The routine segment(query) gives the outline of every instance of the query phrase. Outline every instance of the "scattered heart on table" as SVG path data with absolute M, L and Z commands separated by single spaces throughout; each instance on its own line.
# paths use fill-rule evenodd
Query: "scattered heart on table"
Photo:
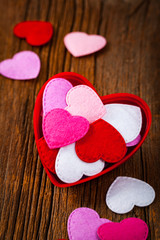
M 40 46 L 45 44 L 51 40 L 53 33 L 53 27 L 51 23 L 50 22 L 38 21 L 24 21 L 26 22 L 21 22 L 19 23 L 15 26 L 13 31 L 16 36 L 20 38 L 25 38 L 28 43 L 33 46 Z
M 133 141 L 137 138 L 140 133 L 142 126 L 142 116 L 140 108 L 136 106 L 124 104 L 106 104 L 105 106 L 106 110 L 106 114 L 101 118 L 103 119 L 109 123 L 119 131 L 119 132 L 123 137 L 126 143 L 132 142 Z
M 66 183 L 73 183 L 81 179 L 84 175 L 87 176 L 92 176 L 97 174 L 102 171 L 105 165 L 104 161 L 100 160 L 97 161 L 93 163 L 87 163 L 79 159 L 75 151 L 75 143 L 73 143 L 69 145 L 64 147 L 61 147 L 56 158 L 55 167 L 56 173 L 60 180 L 61 180 Z
M 79 57 L 91 54 L 100 50 L 105 47 L 106 43 L 107 43 L 106 39 L 102 36 L 98 35 L 89 35 L 83 32 L 70 32 L 72 33 L 68 33 L 64 38 L 64 43 L 68 51 L 75 57 Z
M 129 218 L 123 220 L 119 223 L 112 222 L 101 225 L 98 229 L 97 233 L 100 240 L 146 240 L 148 235 L 148 227 L 146 223 L 142 220 L 137 218 Z
M 65 79 L 61 78 L 54 78 L 47 84 L 45 90 L 44 89 L 43 100 L 43 114 L 45 115 L 50 111 L 55 108 L 60 108 L 64 109 L 67 105 L 66 100 L 66 95 L 69 90 L 73 87 L 71 83 Z
M 125 156 L 126 152 L 126 145 L 124 139 L 116 129 L 106 122 L 101 119 L 91 124 L 89 130 L 85 136 L 83 138 L 76 142 L 76 152 L 79 158 L 84 161 L 90 163 L 90 162 L 94 162 L 101 158 L 105 161 L 110 163 L 114 163 L 119 161 Z
M 79 239 L 88 240 L 98 240 L 97 231 L 100 226 L 105 223 L 109 223 L 110 221 L 107 219 L 100 218 L 97 212 L 92 209 L 82 207 L 84 208 L 78 208 L 73 211 L 70 215 L 68 219 L 67 229 L 68 231 L 68 235 L 70 240 L 81 240 Z
M 111 185 L 107 193 L 106 198 L 106 203 L 109 208 L 114 212 L 119 214 L 123 214 L 128 212 L 132 210 L 134 206 L 143 207 L 150 205 L 154 200 L 155 196 L 155 192 L 153 188 L 150 185 L 143 181 L 134 178 L 128 177 L 117 177 L 113 183 Z
M 66 101 L 68 106 L 65 109 L 72 115 L 76 115 L 81 116 L 85 118 L 91 123 L 101 118 L 106 112 L 105 108 L 101 100 L 94 90 L 89 87 L 85 85 L 80 85 L 75 87 L 74 87 L 69 90 L 66 97 Z
M 8 78 L 16 80 L 28 80 L 36 78 L 39 74 L 40 68 L 41 63 L 40 62 L 39 56 L 35 53 L 31 51 L 22 51 L 15 54 L 12 59 L 7 59 L 1 62 L 0 65 L 0 74 Z
M 44 117 L 42 126 L 43 132 L 44 137 L 50 149 L 52 149 L 62 147 L 70 144 L 78 140 L 84 136 L 87 132 L 89 128 L 89 124 L 88 120 L 80 116 L 71 116 L 71 114 L 67 111 L 63 109 L 57 108 L 56 108 L 47 113 Z

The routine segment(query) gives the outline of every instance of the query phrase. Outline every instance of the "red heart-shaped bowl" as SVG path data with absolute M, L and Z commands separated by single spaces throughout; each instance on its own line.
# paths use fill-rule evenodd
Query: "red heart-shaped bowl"
M 96 91 L 92 84 L 84 77 L 79 74 L 72 72 L 63 72 L 55 75 L 46 82 L 42 87 L 37 97 L 34 110 L 34 115 L 33 119 L 34 127 L 34 131 L 36 143 L 41 161 L 46 172 L 48 176 L 53 184 L 59 187 L 67 187 L 79 184 L 91 180 L 108 172 L 114 169 L 123 163 L 131 157 L 140 147 L 144 141 L 149 131 L 151 123 L 151 113 L 149 108 L 145 101 L 135 95 L 126 93 L 122 93 L 112 94 L 100 97 L 104 104 L 115 103 L 120 103 L 134 105 L 140 107 L 142 112 L 142 122 L 141 137 L 141 141 L 135 146 L 129 147 L 127 152 L 124 158 L 120 161 L 114 164 L 111 164 L 101 172 L 98 174 L 90 177 L 86 177 L 74 183 L 68 184 L 63 182 L 59 179 L 55 173 L 54 163 L 58 152 L 58 149 L 53 150 L 49 149 L 44 139 L 42 131 L 42 98 L 44 89 L 46 85 L 51 79 L 56 78 L 64 78 L 71 82 L 73 86 L 77 85 L 82 84 L 86 85 L 90 87 L 95 91 Z

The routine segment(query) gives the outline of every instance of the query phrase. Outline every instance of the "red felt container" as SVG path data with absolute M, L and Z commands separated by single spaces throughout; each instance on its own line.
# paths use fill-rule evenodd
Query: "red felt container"
M 90 177 L 86 177 L 74 183 L 68 184 L 63 182 L 56 176 L 55 171 L 54 163 L 58 152 L 58 149 L 53 150 L 49 149 L 44 139 L 42 129 L 42 98 L 44 89 L 46 85 L 51 79 L 56 78 L 64 78 L 71 82 L 73 86 L 82 84 L 86 85 L 90 87 L 95 91 L 95 89 L 89 81 L 84 77 L 79 74 L 72 72 L 63 72 L 55 75 L 46 82 L 41 89 L 37 97 L 34 110 L 34 115 L 33 119 L 34 127 L 34 131 L 36 143 L 39 155 L 44 168 L 48 176 L 53 184 L 59 187 L 67 187 L 75 185 L 89 181 L 102 175 L 114 169 L 119 166 L 130 158 L 140 147 L 144 141 L 149 131 L 151 123 L 151 113 L 149 108 L 145 101 L 137 96 L 132 94 L 122 93 L 112 94 L 100 97 L 104 104 L 115 103 L 121 103 L 139 106 L 142 112 L 142 122 L 141 137 L 141 141 L 135 146 L 129 147 L 127 153 L 124 158 L 120 161 L 114 164 L 110 165 L 98 174 Z

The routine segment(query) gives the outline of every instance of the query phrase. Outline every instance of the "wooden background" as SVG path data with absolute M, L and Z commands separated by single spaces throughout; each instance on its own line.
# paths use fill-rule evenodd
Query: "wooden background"
M 67 220 L 69 215 L 74 209 L 82 206 L 95 209 L 101 217 L 115 221 L 119 221 L 127 217 L 138 217 L 146 221 L 149 227 L 149 239 L 156 240 L 160 239 L 160 151 L 160 100 L 159 96 L 160 88 L 160 1 L 150 0 L 75 0 L 0 0 L 0 61 L 13 56 L 16 52 L 24 50 L 34 50 L 41 58 L 41 70 L 38 78 L 30 81 L 14 81 L 0 76 L 0 182 L 0 239 L 14 240 L 29 239 L 50 239 L 67 238 Z M 43 168 L 37 153 L 33 130 L 33 111 L 36 97 L 40 89 L 47 79 L 53 75 L 63 71 L 73 71 L 83 75 L 93 83 L 100 95 L 104 95 L 113 93 L 126 92 L 138 95 L 146 101 L 151 108 L 153 119 L 150 132 L 141 149 L 129 160 L 117 169 L 90 182 L 69 188 L 61 189 L 52 185 Z M 156 192 L 156 199 L 151 206 L 144 208 L 135 207 L 130 213 L 123 215 L 115 214 L 108 209 L 105 203 L 105 196 L 108 188 L 114 179 L 119 175 L 135 177 L 146 181 L 153 186 Z M 101 34 L 107 38 L 108 44 L 105 49 L 93 55 L 81 58 L 75 58 L 70 55 L 65 48 L 63 42 L 64 35 L 72 31 L 83 31 L 94 34 Z M 16 38 L 13 34 L 13 28 L 15 24 L 25 20 L 43 20 L 50 21 L 54 27 L 54 36 L 48 44 L 42 47 L 32 47 L 23 40 Z

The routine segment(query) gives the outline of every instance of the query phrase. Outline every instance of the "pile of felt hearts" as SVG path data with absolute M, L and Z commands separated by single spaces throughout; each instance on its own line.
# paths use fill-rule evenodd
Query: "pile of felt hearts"
M 111 222 L 110 220 L 102 218 L 100 218 L 96 211 L 93 210 L 89 208 L 78 208 L 73 211 L 70 215 L 68 219 L 67 229 L 68 231 L 69 240 L 82 240 L 80 239 L 87 240 L 146 240 L 148 235 L 148 227 L 146 223 L 142 220 L 138 218 L 128 218 L 123 220 L 119 223 L 115 222 Z
M 6 59 L 0 63 L 0 74 L 8 78 L 19 80 L 28 80 L 36 78 L 39 74 L 41 65 L 39 56 L 32 51 L 22 51 L 15 54 L 12 59 Z M 70 53 L 75 57 L 80 57 L 91 54 L 98 51 L 104 47 L 107 43 L 105 38 L 101 36 L 97 35 L 89 35 L 83 32 L 72 32 L 67 34 L 64 38 L 64 44 Z M 33 46 L 41 46 L 47 43 L 51 40 L 53 33 L 53 27 L 50 22 L 40 21 L 24 21 L 26 22 L 21 22 L 16 25 L 13 30 L 14 34 L 18 37 L 22 39 L 26 39 L 27 43 Z
M 63 78 L 52 78 L 45 87 L 43 94 L 42 105 L 42 129 L 44 138 L 47 145 L 50 150 L 56 149 L 56 156 L 51 165 L 52 166 L 47 168 L 51 171 L 55 168 L 55 173 L 62 182 L 67 183 L 75 183 L 83 177 L 96 175 L 109 165 L 121 161 L 127 153 L 127 148 L 131 147 L 138 144 L 141 138 L 140 134 L 142 126 L 142 116 L 141 109 L 137 106 L 126 104 L 103 104 L 103 103 L 98 95 L 91 87 L 84 85 L 73 86 L 69 81 Z
M 34 113 L 34 129 L 36 142 L 41 161 L 52 183 L 58 186 L 66 187 L 88 181 L 97 177 L 117 167 L 133 155 L 139 148 L 147 136 L 151 122 L 151 116 L 150 111 L 147 105 L 143 100 L 136 96 L 131 94 L 115 94 L 102 97 L 99 97 L 91 83 L 81 75 L 74 73 L 60 73 L 48 80 L 39 93 L 36 101 Z
M 112 222 L 108 219 L 100 218 L 96 211 L 92 209 L 83 207 L 75 209 L 70 215 L 68 219 L 67 229 L 68 231 L 69 240 L 125 240 L 146 240 L 148 235 L 148 227 L 146 223 L 142 220 L 137 218 L 128 218 L 123 220 L 119 223 Z M 127 177 L 117 177 L 111 185 L 108 190 L 106 196 L 106 203 L 109 208 L 114 212 L 123 214 L 128 212 L 132 210 L 134 206 L 142 207 L 150 205 L 154 201 L 155 195 L 155 191 L 150 185 L 143 181 L 138 179 Z

